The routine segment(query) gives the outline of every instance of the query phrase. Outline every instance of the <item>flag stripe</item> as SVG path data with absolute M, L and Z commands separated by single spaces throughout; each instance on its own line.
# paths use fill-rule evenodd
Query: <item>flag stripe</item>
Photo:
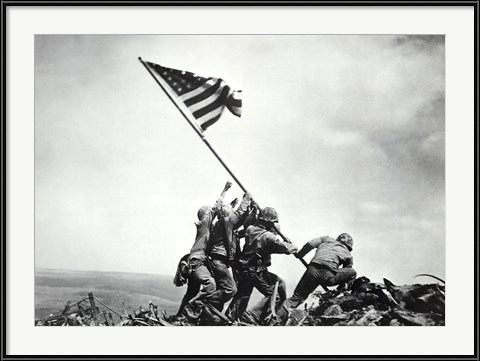
M 211 86 L 215 84 L 216 80 L 216 79 L 211 78 L 199 86 L 187 93 L 185 93 L 179 97 L 181 100 L 185 102 L 187 100 L 199 94 L 205 90 L 208 86 Z
M 241 107 L 242 103 L 242 100 L 238 99 L 232 99 L 234 98 L 230 99 L 230 104 L 235 107 Z
M 218 108 L 220 106 L 225 106 L 225 99 L 228 93 L 228 89 L 227 88 L 223 88 L 221 95 L 215 100 L 211 102 L 206 106 L 194 112 L 193 113 L 194 117 L 198 119 L 199 118 Z
M 218 99 L 222 94 L 224 88 L 219 87 L 216 92 L 209 97 L 203 100 L 188 107 L 191 112 L 193 113 L 198 110 L 209 105 L 211 103 Z
M 201 124 L 202 124 L 208 121 L 218 115 L 222 115 L 221 114 L 223 110 L 223 107 L 220 107 L 207 114 L 202 117 L 197 118 L 197 121 Z
M 203 124 L 209 122 L 213 119 L 218 117 L 219 118 L 222 113 L 224 109 L 224 106 L 221 106 L 216 109 L 205 115 L 203 117 L 197 118 L 197 120 L 201 125 L 203 128 Z
M 210 120 L 206 122 L 201 125 L 202 130 L 204 130 L 204 131 L 210 126 L 214 124 L 221 116 L 221 114 L 217 116 Z
M 217 89 L 219 89 L 221 84 L 221 80 L 217 79 L 216 83 L 212 86 L 208 87 L 209 88 L 202 87 L 203 90 L 204 91 L 184 101 L 184 103 L 188 106 L 189 106 L 196 103 L 201 101 L 207 98 L 217 91 Z
M 240 107 L 236 107 L 232 105 L 227 105 L 227 107 L 234 115 L 239 116 L 241 115 L 241 109 Z

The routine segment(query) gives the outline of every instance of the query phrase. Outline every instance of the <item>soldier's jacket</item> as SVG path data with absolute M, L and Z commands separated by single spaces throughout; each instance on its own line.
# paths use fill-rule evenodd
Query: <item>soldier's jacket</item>
M 236 240 L 234 236 L 234 231 L 242 225 L 243 216 L 246 212 L 251 201 L 250 196 L 245 196 L 240 204 L 235 211 L 230 214 L 229 216 L 219 220 L 213 225 L 208 247 L 210 255 L 216 255 L 228 258 L 228 263 L 232 262 L 235 256 L 237 244 Z M 226 246 L 229 248 L 227 252 Z
M 196 230 L 197 228 L 195 241 L 190 251 L 190 259 L 197 259 L 203 261 L 206 257 L 206 253 L 207 243 L 211 235 L 211 231 L 212 223 L 215 217 L 214 209 L 222 205 L 224 197 L 220 196 L 216 201 L 214 206 L 209 212 L 205 214 L 202 220 L 195 222 Z
M 298 257 L 303 257 L 314 248 L 317 248 L 314 256 L 311 261 L 312 263 L 324 266 L 333 270 L 338 269 L 342 264 L 344 268 L 351 268 L 353 265 L 353 257 L 348 249 L 344 244 L 329 236 L 325 236 L 316 238 L 306 243 L 298 253 Z
M 245 245 L 239 259 L 239 269 L 251 267 L 267 267 L 271 265 L 271 254 L 291 254 L 297 252 L 298 248 L 294 244 L 281 241 L 277 236 L 261 227 L 254 225 L 252 225 L 247 228 L 245 238 Z

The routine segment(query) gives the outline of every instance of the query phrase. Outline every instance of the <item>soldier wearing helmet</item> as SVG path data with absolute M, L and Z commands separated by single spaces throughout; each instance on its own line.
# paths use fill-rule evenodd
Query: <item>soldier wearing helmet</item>
M 342 233 L 337 237 L 337 241 L 338 241 L 346 245 L 350 252 L 353 248 L 353 238 L 347 233 Z
M 221 291 L 223 297 L 212 304 L 222 312 L 224 304 L 232 298 L 237 291 L 237 287 L 230 268 L 234 261 L 237 250 L 238 240 L 235 231 L 242 225 L 252 201 L 252 195 L 248 192 L 244 194 L 242 201 L 235 210 L 231 204 L 217 204 L 214 210 L 219 220 L 213 225 L 210 239 L 207 246 L 208 254 L 211 260 L 212 273 L 217 284 L 217 288 Z
M 270 305 L 271 305 L 270 299 L 274 292 L 275 285 L 278 281 L 278 296 L 275 301 L 275 308 L 277 312 L 282 306 L 286 298 L 286 286 L 284 281 L 275 274 L 268 271 L 268 268 L 271 264 L 271 254 L 293 254 L 299 249 L 289 241 L 282 241 L 277 235 L 275 230 L 278 219 L 278 213 L 274 208 L 268 207 L 264 207 L 261 211 L 254 225 L 250 225 L 246 230 L 245 240 L 245 244 L 239 259 L 237 272 L 238 290 L 227 310 L 227 314 L 230 318 L 240 320 L 244 322 L 256 324 L 266 324 L 266 319 L 271 313 Z M 247 311 L 248 303 L 254 288 L 265 296 L 252 310 Z
M 342 233 L 335 239 L 329 236 L 325 236 L 314 239 L 306 243 L 303 247 L 295 256 L 298 258 L 302 258 L 313 249 L 316 248 L 316 252 L 306 270 L 295 289 L 293 296 L 288 299 L 286 303 L 287 306 L 295 308 L 305 301 L 308 297 L 319 285 L 328 286 L 340 285 L 339 288 L 351 283 L 356 277 L 357 273 L 353 268 L 353 257 L 351 254 L 353 247 L 353 239 L 349 233 Z
M 203 300 L 211 300 L 220 299 L 222 295 L 217 289 L 215 280 L 207 266 L 206 261 L 207 243 L 210 237 L 210 231 L 215 215 L 214 210 L 222 205 L 224 200 L 225 194 L 231 186 L 231 182 L 227 182 L 221 194 L 217 200 L 214 206 L 202 206 L 197 213 L 198 220 L 195 224 L 197 230 L 195 241 L 190 251 L 188 258 L 188 262 L 191 272 L 188 281 L 188 290 L 183 298 L 177 314 L 185 313 L 188 317 L 193 318 L 202 311 L 198 308 L 189 303 L 194 298 L 200 302 Z M 197 311 L 194 310 L 196 307 Z

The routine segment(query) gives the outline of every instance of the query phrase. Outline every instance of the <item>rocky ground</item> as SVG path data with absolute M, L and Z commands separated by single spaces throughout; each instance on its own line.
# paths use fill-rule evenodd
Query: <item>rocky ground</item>
M 306 309 L 292 311 L 286 325 L 293 326 L 415 326 L 432 326 L 445 324 L 444 299 L 444 288 L 436 284 L 430 285 L 415 285 L 398 287 L 398 290 L 410 289 L 419 292 L 417 295 L 404 295 L 397 291 L 392 292 L 383 284 L 365 283 L 360 290 L 341 292 L 317 293 L 319 304 Z
M 333 290 L 326 292 L 317 292 L 313 294 L 315 302 L 307 308 L 288 309 L 285 318 L 276 322 L 269 322 L 270 325 L 304 326 L 445 326 L 445 287 L 444 282 L 428 284 L 418 284 L 398 286 L 384 278 L 384 283 L 372 283 L 367 277 L 360 277 L 353 283 L 349 289 L 343 291 Z M 193 324 L 183 317 L 170 316 L 158 310 L 157 306 L 150 302 L 148 308 L 141 307 L 132 314 L 121 315 L 94 297 L 87 297 L 74 305 L 68 303 L 63 310 L 43 320 L 37 320 L 35 324 L 39 326 L 192 326 L 196 325 L 239 326 L 246 326 L 251 324 L 230 321 L 224 315 L 213 309 L 207 307 L 201 318 Z

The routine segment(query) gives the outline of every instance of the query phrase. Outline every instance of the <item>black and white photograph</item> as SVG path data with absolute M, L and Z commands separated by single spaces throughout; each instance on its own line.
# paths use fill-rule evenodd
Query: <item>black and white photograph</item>
M 442 326 L 445 322 L 445 42 L 443 35 L 146 35 L 37 35 L 35 43 L 35 325 L 257 325 L 266 326 L 397 325 Z
M 371 344 L 369 353 L 399 353 L 412 335 L 428 336 L 411 350 L 433 347 L 435 335 L 443 335 L 462 321 L 449 315 L 468 283 L 461 285 L 459 252 L 465 262 L 465 282 L 473 277 L 473 242 L 468 239 L 456 240 L 457 225 L 451 223 L 460 213 L 450 202 L 463 199 L 462 183 L 455 198 L 446 186 L 453 184 L 449 174 L 456 164 L 447 141 L 455 138 L 455 128 L 469 119 L 447 122 L 450 91 L 447 74 L 449 37 L 444 31 L 326 32 L 294 32 L 286 24 L 286 31 L 259 32 L 238 30 L 185 32 L 57 31 L 37 31 L 29 38 L 33 57 L 28 74 L 33 80 L 31 151 L 33 212 L 29 261 L 32 284 L 25 288 L 31 312 L 23 315 L 37 336 L 57 332 L 68 338 L 83 327 L 84 341 L 96 335 L 136 334 L 132 341 L 164 335 L 175 338 L 159 354 L 250 354 L 304 354 L 312 352 L 314 338 L 375 333 L 392 341 L 391 335 L 400 335 L 399 342 L 389 351 L 386 345 L 376 352 Z M 241 337 L 265 337 L 265 342 L 250 351 L 228 349 L 226 344 L 194 351 L 203 336 L 211 333 L 232 339 L 231 347 L 241 347 Z M 310 342 L 304 350 L 297 341 L 290 353 L 283 344 L 276 351 L 267 345 L 290 334 Z M 200 10 L 183 19 L 179 8 L 168 16 L 175 23 L 206 15 Z M 317 354 L 354 354 L 363 352 L 352 348 L 332 351 L 333 343 Z M 153 354 L 148 345 L 137 354 Z M 116 354 L 112 348 L 94 353 Z M 68 351 L 87 354 L 89 349 Z

